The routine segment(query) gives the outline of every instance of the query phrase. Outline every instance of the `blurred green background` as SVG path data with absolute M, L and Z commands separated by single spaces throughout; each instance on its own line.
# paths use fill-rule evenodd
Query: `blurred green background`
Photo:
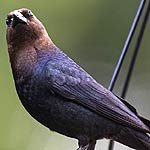
M 77 141 L 50 131 L 32 118 L 25 110 L 21 104 L 16 93 L 9 62 L 5 37 L 5 31 L 6 29 L 5 20 L 7 13 L 15 9 L 26 7 L 32 10 L 45 26 L 54 43 L 59 47 L 91 74 L 95 78 L 106 87 L 108 87 L 114 68 L 119 56 L 134 17 L 139 4 L 140 0 L 115 0 L 111 1 L 107 0 L 46 0 L 39 1 L 35 0 L 16 0 L 10 1 L 4 0 L 0 0 L 1 9 L 0 10 L 0 58 L 0 120 L 0 150 L 75 150 L 77 147 Z M 150 119 L 150 58 L 150 22 L 148 22 L 147 26 L 138 57 L 130 85 L 129 91 L 127 96 L 127 100 L 136 107 L 139 113 Z M 116 94 L 120 94 L 121 88 L 125 77 L 130 56 L 132 55 L 132 51 L 134 47 L 137 33 L 136 33 L 120 75 L 119 79 L 114 90 Z M 103 140 L 97 143 L 97 150 L 107 150 L 108 142 L 107 140 Z M 115 150 L 127 150 L 129 148 L 120 144 L 116 143 Z

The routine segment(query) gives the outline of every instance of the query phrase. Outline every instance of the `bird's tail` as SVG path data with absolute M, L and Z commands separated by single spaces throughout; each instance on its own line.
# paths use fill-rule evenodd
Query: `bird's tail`
M 147 133 L 143 133 L 133 130 L 134 129 L 125 128 L 120 132 L 121 133 L 113 138 L 114 140 L 126 145 L 137 150 L 150 150 L 150 139 L 149 135 L 145 134 Z

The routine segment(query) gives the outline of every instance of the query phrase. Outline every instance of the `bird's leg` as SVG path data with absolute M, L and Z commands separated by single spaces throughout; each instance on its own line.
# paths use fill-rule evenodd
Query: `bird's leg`
M 76 150 L 88 150 L 89 146 L 89 144 L 88 144 L 84 146 L 80 145 L 80 147 Z
M 79 142 L 79 148 L 76 150 L 94 150 L 95 148 L 96 140 L 90 140 L 92 141 L 88 141 L 90 142 L 86 144 L 81 144 L 80 140 Z
M 88 150 L 94 150 L 95 148 L 96 140 L 91 140 L 93 141 L 90 141 L 89 145 Z

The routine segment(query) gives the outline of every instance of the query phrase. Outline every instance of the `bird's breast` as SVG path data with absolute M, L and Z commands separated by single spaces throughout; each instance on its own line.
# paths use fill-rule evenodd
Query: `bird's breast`
M 48 126 L 48 120 L 44 118 L 47 116 L 51 114 L 47 114 L 50 109 L 51 109 L 51 105 L 50 105 L 49 101 L 54 94 L 48 89 L 43 85 L 43 83 L 39 77 L 33 76 L 29 76 L 31 77 L 22 78 L 16 80 L 16 87 L 19 98 L 21 101 L 21 102 L 30 115 L 41 123 L 46 126 Z

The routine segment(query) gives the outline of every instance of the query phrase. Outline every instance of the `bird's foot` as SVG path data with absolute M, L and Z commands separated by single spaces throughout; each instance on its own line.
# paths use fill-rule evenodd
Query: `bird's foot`
M 77 150 L 88 150 L 89 146 L 89 144 L 88 144 L 84 146 L 80 146 Z

